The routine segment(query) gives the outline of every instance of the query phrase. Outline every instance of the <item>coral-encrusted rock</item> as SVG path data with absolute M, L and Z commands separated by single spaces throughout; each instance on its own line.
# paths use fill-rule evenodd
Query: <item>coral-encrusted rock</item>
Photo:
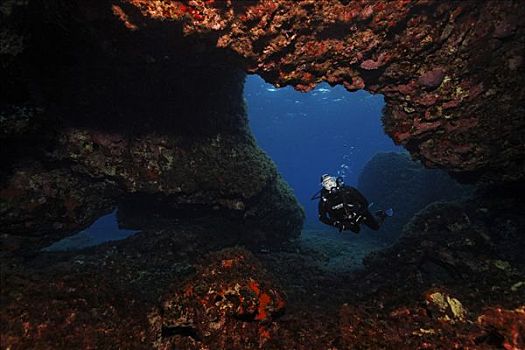
M 442 288 L 450 296 L 460 301 L 466 311 L 479 314 L 485 307 L 496 304 L 508 308 L 514 308 L 522 305 L 525 298 L 525 289 L 520 287 L 525 277 L 524 273 L 525 261 L 522 253 L 525 242 L 523 236 L 519 234 L 525 226 L 525 222 L 520 213 L 523 202 L 514 198 L 501 189 L 491 189 L 484 194 L 463 202 L 437 203 L 430 205 L 421 211 L 406 225 L 402 236 L 392 247 L 370 255 L 364 261 L 366 268 L 361 278 L 367 282 L 363 284 L 363 294 L 375 294 L 384 299 L 384 303 L 403 303 L 429 291 L 433 293 Z M 441 297 L 431 298 L 444 300 L 447 304 L 447 298 L 442 292 Z M 399 291 L 395 296 L 390 293 L 394 289 Z M 450 308 L 443 303 L 445 311 Z M 518 191 L 518 187 L 508 191 Z
M 291 85 L 302 91 L 312 90 L 320 81 L 343 85 L 350 91 L 364 88 L 376 93 L 384 94 L 387 105 L 384 121 L 387 133 L 398 143 L 405 145 L 410 152 L 430 166 L 468 172 L 480 180 L 505 181 L 524 178 L 522 138 L 524 94 L 525 89 L 523 67 L 519 62 L 525 51 L 524 27 L 525 10 L 520 1 L 449 2 L 436 0 L 424 1 L 357 1 L 263 0 L 246 2 L 202 1 L 169 1 L 121 0 L 122 8 L 139 29 L 147 24 L 145 18 L 180 25 L 185 34 L 192 38 L 201 38 L 211 45 L 227 49 L 239 57 L 246 71 L 259 74 L 277 86 Z M 419 99 L 428 90 L 435 92 L 435 96 Z M 120 15 L 121 27 L 129 27 L 127 20 Z M 131 5 L 141 12 L 142 16 L 127 8 Z
M 119 193 L 112 184 L 102 181 L 91 181 L 67 169 L 57 169 L 49 171 L 39 165 L 15 171 L 0 190 L 0 246 L 2 251 L 30 251 L 34 249 L 42 248 L 67 235 L 88 226 L 100 216 L 111 211 L 115 203 L 115 198 Z
M 479 338 L 487 342 L 491 342 L 492 345 L 502 348 L 512 350 L 525 348 L 525 307 L 521 307 L 514 310 L 508 310 L 500 308 L 490 308 L 478 317 L 478 321 L 485 329 L 485 334 Z
M 340 308 L 340 328 L 342 349 L 401 349 L 405 350 L 414 349 L 440 349 L 469 348 L 475 346 L 474 337 L 469 335 L 470 331 L 465 325 L 458 326 L 451 326 L 442 322 L 432 320 L 423 309 L 415 307 L 400 307 L 388 313 L 379 313 L 371 312 L 364 307 L 345 304 Z
M 275 326 L 271 321 L 284 311 L 285 304 L 284 295 L 270 278 L 252 254 L 242 249 L 227 249 L 211 255 L 194 277 L 187 282 L 183 288 L 164 296 L 159 317 L 153 312 L 151 319 L 160 336 L 158 348 L 165 348 L 169 343 L 179 349 L 187 349 L 204 348 L 208 349 L 219 348 L 246 349 L 264 345 L 272 336 Z
M 7 273 L 8 279 L 2 286 L 2 300 L 0 318 L 0 348 L 5 349 L 78 349 L 111 348 L 117 346 L 128 349 L 151 349 L 151 344 L 146 343 L 147 320 L 145 316 L 147 310 L 143 301 L 139 301 L 128 291 L 117 290 L 110 276 L 97 272 L 90 274 L 78 274 L 69 272 L 66 276 L 57 275 L 56 271 L 38 271 L 18 273 Z

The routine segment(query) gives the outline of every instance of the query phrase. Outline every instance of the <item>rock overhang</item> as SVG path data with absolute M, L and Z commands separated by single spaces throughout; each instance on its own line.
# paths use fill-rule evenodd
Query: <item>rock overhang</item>
M 57 167 L 59 173 L 72 162 L 74 172 L 95 179 L 119 184 L 117 191 L 195 195 L 194 202 L 205 192 L 214 196 L 211 206 L 253 205 L 259 199 L 267 203 L 277 199 L 295 207 L 294 200 L 278 179 L 273 164 L 259 151 L 248 133 L 242 91 L 244 73 L 257 74 L 276 86 L 290 85 L 305 92 L 324 81 L 354 91 L 360 89 L 383 94 L 386 102 L 383 118 L 385 131 L 427 166 L 443 168 L 471 181 L 502 183 L 522 180 L 525 172 L 523 162 L 523 32 L 522 9 L 517 2 L 485 2 L 395 1 L 391 2 L 303 1 L 160 1 L 124 0 L 68 4 L 50 2 L 44 8 L 40 2 L 8 2 L 1 12 L 5 20 L 2 35 L 15 44 L 2 47 L 2 72 L 7 74 L 10 89 L 2 88 L 3 140 L 7 140 L 3 153 L 11 169 L 1 174 L 6 184 L 19 167 L 18 156 L 45 163 L 35 168 Z M 255 179 L 235 189 L 227 184 L 230 169 L 242 179 Z M 197 166 L 214 170 L 212 176 L 195 175 Z M 30 147 L 19 148 L 20 139 L 39 140 Z M 265 188 L 275 194 L 256 195 Z M 300 222 L 300 210 L 291 214 Z M 238 161 L 221 161 L 225 155 Z M 15 150 L 18 157 L 5 156 Z M 200 141 L 200 149 L 190 139 Z M 197 179 L 186 183 L 180 179 Z
M 169 200 L 175 212 L 184 207 L 204 208 L 205 215 L 221 216 L 227 211 L 245 235 L 252 228 L 259 230 L 252 237 L 276 242 L 299 234 L 304 214 L 271 160 L 257 146 L 247 126 L 246 111 L 242 94 L 245 73 L 236 64 L 224 59 L 224 51 L 194 40 L 184 40 L 179 24 L 166 25 L 145 19 L 145 30 L 121 24 L 126 15 L 119 7 L 108 2 L 87 3 L 21 2 L 7 2 L 0 15 L 4 20 L 0 29 L 19 36 L 24 45 L 20 50 L 2 51 L 1 74 L 5 73 L 12 88 L 0 90 L 0 124 L 2 131 L 2 158 L 6 166 L 0 172 L 0 210 L 3 226 L 0 243 L 9 250 L 41 248 L 55 240 L 84 228 L 97 217 L 135 195 L 145 195 L 151 205 Z M 279 211 L 283 216 L 279 217 L 272 210 Z M 172 39 L 172 45 L 163 45 Z
M 426 1 L 315 1 L 264 0 L 256 1 L 163 1 L 124 0 L 114 3 L 126 16 L 118 15 L 124 27 L 129 27 L 129 21 L 133 22 L 133 30 L 140 31 L 146 21 L 156 21 L 166 26 L 179 25 L 186 39 L 200 41 L 224 50 L 224 60 L 234 62 L 248 72 L 257 74 L 278 87 L 289 85 L 300 91 L 308 91 L 324 80 L 332 85 L 340 84 L 350 91 L 362 89 L 385 95 L 386 105 L 383 118 L 385 130 L 396 143 L 404 146 L 427 166 L 443 168 L 455 173 L 469 174 L 471 179 L 486 182 L 502 182 L 520 180 L 524 177 L 523 154 L 523 102 L 524 96 L 523 71 L 524 27 L 522 9 L 518 1 L 456 2 Z

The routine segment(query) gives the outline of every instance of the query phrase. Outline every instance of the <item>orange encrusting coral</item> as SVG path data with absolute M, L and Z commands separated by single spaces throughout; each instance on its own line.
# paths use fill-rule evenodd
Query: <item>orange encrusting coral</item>
M 256 314 L 255 320 L 266 320 L 268 317 L 267 308 L 271 301 L 271 299 L 269 295 L 265 293 L 261 293 L 259 296 L 259 303 L 257 315 Z

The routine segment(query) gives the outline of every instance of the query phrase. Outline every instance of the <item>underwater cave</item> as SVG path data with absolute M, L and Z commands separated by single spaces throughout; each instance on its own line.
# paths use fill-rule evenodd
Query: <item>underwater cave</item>
M 317 224 L 317 201 L 312 201 L 311 196 L 320 189 L 319 177 L 326 172 L 344 178 L 346 183 L 357 186 L 358 176 L 366 163 L 375 153 L 401 151 L 401 147 L 395 146 L 392 140 L 385 135 L 381 123 L 381 110 L 385 106 L 381 95 L 374 96 L 364 91 L 349 93 L 341 86 L 330 87 L 327 83 L 320 84 L 312 91 L 306 93 L 295 91 L 291 86 L 277 89 L 257 76 L 247 76 L 244 94 L 246 98 L 250 128 L 258 144 L 271 158 L 276 164 L 279 171 L 293 190 L 296 197 L 306 211 L 305 226 L 311 226 Z
M 525 141 L 524 94 L 525 9 L 519 1 L 422 1 L 198 0 L 6 1 L 0 5 L 0 156 L 3 164 L 0 173 L 0 347 L 7 349 L 495 349 L 525 349 L 525 280 L 523 194 Z M 309 198 L 318 188 L 321 173 L 344 175 L 347 183 L 358 188 L 378 208 L 394 207 L 395 214 L 378 231 L 340 232 L 316 221 L 316 203 Z

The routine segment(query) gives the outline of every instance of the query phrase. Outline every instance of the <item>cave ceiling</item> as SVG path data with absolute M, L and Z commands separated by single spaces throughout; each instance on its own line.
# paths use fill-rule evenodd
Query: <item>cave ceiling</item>
M 139 32 L 153 23 L 161 23 L 165 26 L 180 26 L 185 37 L 224 50 L 224 57 L 241 66 L 246 72 L 258 74 L 277 87 L 289 85 L 300 91 L 308 91 L 324 81 L 332 85 L 342 84 L 349 92 L 361 89 L 384 95 L 386 103 L 383 119 L 385 131 L 395 142 L 404 146 L 427 166 L 444 168 L 454 173 L 487 181 L 510 181 L 522 179 L 524 174 L 524 112 L 523 55 L 525 43 L 524 34 L 524 9 L 519 1 L 354 1 L 324 0 L 278 1 L 270 0 L 248 1 L 173 1 L 124 0 L 113 3 L 113 11 L 127 30 Z

